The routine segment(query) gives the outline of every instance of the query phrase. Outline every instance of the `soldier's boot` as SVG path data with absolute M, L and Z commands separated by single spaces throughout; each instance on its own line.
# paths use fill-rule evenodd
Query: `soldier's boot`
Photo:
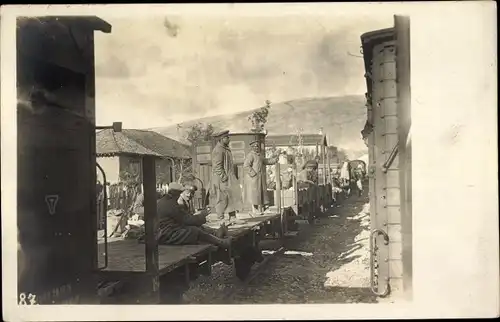
M 220 238 L 216 236 L 204 231 L 200 231 L 199 236 L 200 236 L 200 240 L 205 241 L 224 249 L 227 250 L 231 247 L 232 242 L 232 238 L 228 237 Z
M 224 222 L 223 221 L 220 226 L 215 232 L 215 236 L 219 238 L 222 238 L 228 235 L 228 228 Z

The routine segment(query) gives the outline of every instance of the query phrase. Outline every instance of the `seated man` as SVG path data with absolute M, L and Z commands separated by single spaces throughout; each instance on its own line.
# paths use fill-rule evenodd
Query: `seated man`
M 206 218 L 210 212 L 203 210 L 194 214 L 190 214 L 189 209 L 189 202 L 193 196 L 193 191 L 192 187 L 183 187 L 178 183 L 174 182 L 169 185 L 169 190 L 167 194 L 157 201 L 157 209 L 159 220 L 159 233 L 158 240 L 160 244 L 176 245 L 191 244 L 196 244 L 200 242 L 207 242 L 225 249 L 230 247 L 231 241 L 231 237 L 222 238 L 227 231 L 223 225 L 217 232 L 217 237 L 201 227 L 206 222 Z

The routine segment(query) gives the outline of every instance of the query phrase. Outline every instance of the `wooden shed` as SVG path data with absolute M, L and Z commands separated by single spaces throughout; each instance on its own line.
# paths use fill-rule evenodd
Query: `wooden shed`
M 142 182 L 141 165 L 141 158 L 137 155 L 146 153 L 157 156 L 156 163 L 156 172 L 157 184 L 167 184 L 175 180 L 180 174 L 178 173 L 183 165 L 191 159 L 190 147 L 153 131 L 130 129 L 124 129 L 120 132 L 115 132 L 109 128 L 98 132 L 96 136 L 96 145 L 98 161 L 105 172 L 108 182 L 118 182 L 122 173 L 126 172 L 137 177 L 138 182 Z

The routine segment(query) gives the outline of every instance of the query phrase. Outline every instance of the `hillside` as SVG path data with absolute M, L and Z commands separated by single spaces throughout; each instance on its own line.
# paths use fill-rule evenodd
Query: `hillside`
M 321 127 L 328 138 L 329 144 L 337 146 L 346 150 L 351 158 L 357 157 L 366 153 L 366 147 L 362 141 L 360 132 L 366 120 L 366 113 L 365 100 L 363 96 L 344 96 L 342 97 L 310 98 L 272 104 L 266 127 L 269 135 L 296 133 L 298 128 L 302 128 L 304 133 L 318 133 Z M 253 111 L 202 118 L 189 121 L 180 124 L 180 128 L 176 125 L 151 129 L 159 133 L 185 143 L 185 131 L 192 125 L 199 122 L 212 124 L 217 129 L 228 129 L 233 132 L 247 132 L 250 128 L 250 122 L 246 119 Z

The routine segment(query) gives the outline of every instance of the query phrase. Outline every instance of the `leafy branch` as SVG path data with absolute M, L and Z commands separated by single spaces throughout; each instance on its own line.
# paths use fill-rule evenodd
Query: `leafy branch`
M 253 112 L 247 119 L 251 124 L 252 125 L 251 132 L 258 133 L 264 132 L 264 128 L 268 118 L 270 107 L 271 109 L 271 102 L 268 100 L 266 100 L 266 105 L 258 110 Z
M 212 136 L 215 131 L 215 129 L 212 124 L 204 124 L 200 122 L 195 124 L 194 124 L 189 127 L 188 128 L 185 134 L 185 139 L 191 143 L 192 144 L 199 143 L 197 142 L 203 141 L 210 140 Z M 179 131 L 182 127 L 181 125 L 177 125 L 177 130 Z

